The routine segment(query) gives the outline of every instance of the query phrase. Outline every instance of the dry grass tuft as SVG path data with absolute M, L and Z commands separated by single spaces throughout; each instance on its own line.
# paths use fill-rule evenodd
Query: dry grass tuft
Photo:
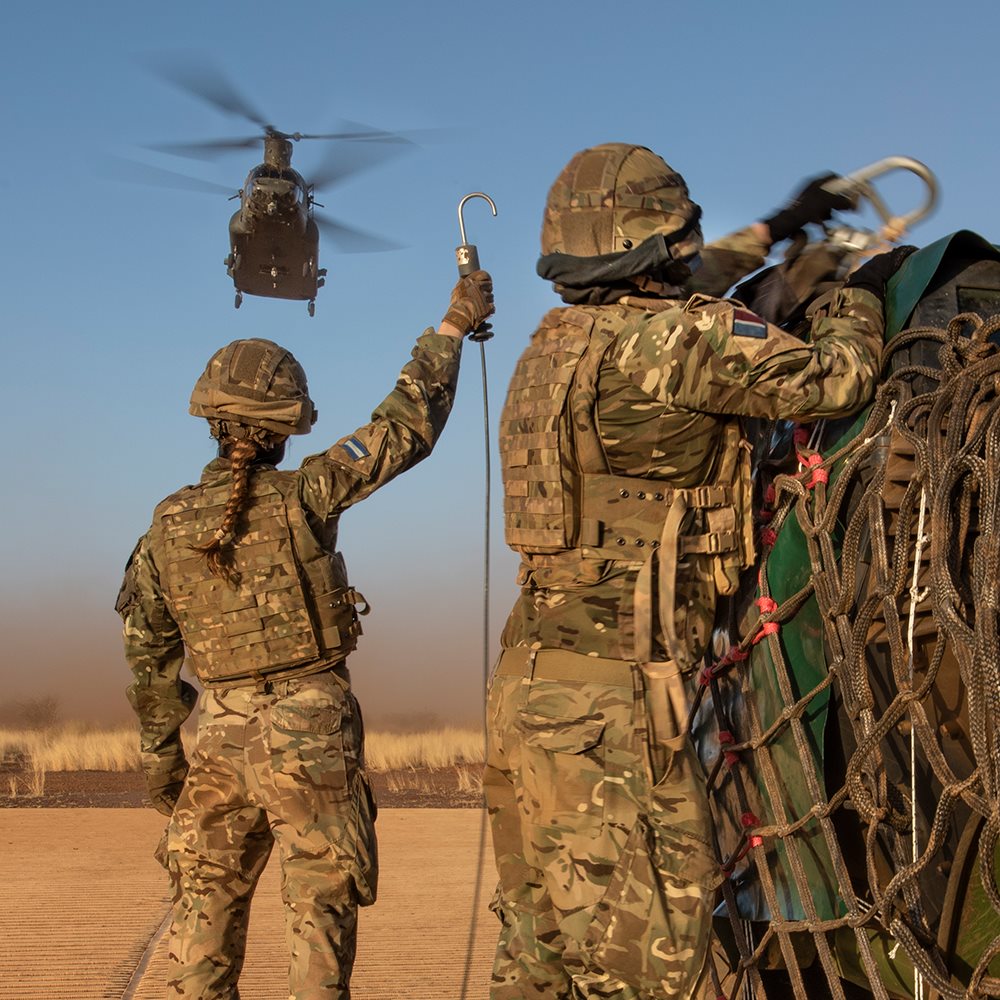
M 137 730 L 130 725 L 108 729 L 90 729 L 80 726 L 67 725 L 42 731 L 0 729 L 0 764 L 8 762 L 43 774 L 47 771 L 134 771 L 140 768 Z M 374 771 L 450 767 L 465 764 L 482 764 L 484 760 L 483 732 L 475 729 L 446 728 L 441 730 L 419 733 L 370 733 L 366 740 L 366 757 L 369 768 Z M 183 732 L 185 747 L 191 753 L 192 736 Z
M 480 764 L 484 762 L 484 740 L 481 730 L 447 728 L 441 730 L 422 733 L 370 733 L 366 739 L 366 758 L 369 768 L 375 772 L 410 768 L 433 767 L 447 767 L 465 763 Z
M 84 770 L 131 771 L 139 769 L 138 737 L 133 727 L 125 726 L 104 730 L 69 725 L 62 727 L 43 730 L 0 730 L 0 761 L 10 758 L 23 760 L 35 770 L 52 771 L 79 771 Z

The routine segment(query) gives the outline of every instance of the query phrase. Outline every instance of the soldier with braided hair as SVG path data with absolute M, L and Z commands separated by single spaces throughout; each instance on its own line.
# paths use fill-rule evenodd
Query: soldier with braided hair
M 288 435 L 307 433 L 317 418 L 303 371 L 289 351 L 266 339 L 237 340 L 214 354 L 193 390 L 190 413 L 207 418 L 219 452 L 196 483 L 163 499 L 128 562 L 116 609 L 123 617 L 125 652 L 134 677 L 127 694 L 140 722 L 141 757 L 152 805 L 169 818 L 164 859 L 175 891 L 170 935 L 168 997 L 237 999 L 251 897 L 274 844 L 280 853 L 290 967 L 289 996 L 295 1000 L 347 999 L 355 949 L 358 906 L 375 902 L 378 870 L 374 824 L 376 810 L 365 771 L 361 713 L 352 692 L 346 658 L 356 645 L 368 603 L 350 583 L 337 544 L 339 515 L 430 454 L 453 403 L 463 337 L 493 313 L 492 280 L 481 270 L 458 281 L 443 322 L 420 335 L 395 387 L 366 424 L 291 471 L 277 470 Z M 187 760 L 179 729 L 198 700 L 197 746 Z M 185 662 L 204 687 L 201 695 L 180 676 Z

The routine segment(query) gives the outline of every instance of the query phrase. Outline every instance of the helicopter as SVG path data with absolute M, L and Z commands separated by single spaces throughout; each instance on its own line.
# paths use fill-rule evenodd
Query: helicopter
M 343 252 L 366 252 L 398 249 L 400 245 L 354 228 L 318 212 L 317 189 L 330 186 L 415 145 L 407 136 L 348 121 L 344 131 L 320 134 L 286 133 L 273 126 L 218 70 L 201 60 L 153 62 L 150 67 L 158 76 L 224 112 L 247 120 L 261 129 L 257 135 L 187 143 L 157 143 L 146 148 L 170 154 L 205 159 L 236 150 L 263 147 L 263 161 L 250 170 L 240 190 L 229 198 L 240 202 L 229 223 L 229 252 L 223 262 L 236 289 L 234 305 L 238 309 L 247 295 L 306 301 L 309 315 L 314 316 L 317 291 L 325 284 L 327 269 L 319 266 L 320 231 Z M 326 140 L 339 145 L 316 169 L 309 180 L 291 166 L 293 144 L 301 140 Z M 166 183 L 168 176 L 193 182 L 184 186 L 217 191 L 221 187 L 166 170 L 145 168 L 147 174 L 156 173 L 156 183 Z M 345 150 L 344 144 L 351 144 L 351 153 Z

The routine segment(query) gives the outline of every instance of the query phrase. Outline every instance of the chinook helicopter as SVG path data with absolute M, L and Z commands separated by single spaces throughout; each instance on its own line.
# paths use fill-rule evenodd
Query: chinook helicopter
M 169 154 L 204 159 L 241 149 L 253 149 L 263 142 L 263 162 L 252 168 L 238 192 L 230 197 L 241 202 L 229 221 L 229 252 L 223 263 L 236 288 L 234 307 L 240 308 L 244 294 L 307 301 L 309 316 L 315 315 L 315 297 L 328 271 L 319 266 L 320 231 L 342 252 L 367 252 L 399 249 L 399 245 L 349 226 L 318 212 L 315 191 L 343 180 L 415 145 L 402 133 L 385 131 L 356 123 L 347 123 L 344 131 L 321 134 L 287 133 L 275 128 L 216 68 L 196 59 L 179 60 L 153 61 L 149 67 L 161 78 L 226 113 L 247 120 L 261 129 L 257 135 L 195 142 L 153 144 L 146 148 Z M 326 140 L 339 144 L 312 174 L 310 181 L 291 166 L 293 143 L 302 140 Z M 147 169 L 147 175 L 156 174 L 156 183 L 169 183 L 168 177 L 184 180 L 184 176 L 157 169 Z M 222 190 L 219 186 L 189 178 L 201 190 Z

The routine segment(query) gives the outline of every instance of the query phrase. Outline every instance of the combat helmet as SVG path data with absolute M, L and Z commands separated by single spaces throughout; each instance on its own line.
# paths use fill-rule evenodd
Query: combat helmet
M 606 143 L 578 152 L 562 171 L 549 192 L 541 233 L 542 255 L 560 253 L 580 258 L 626 252 L 638 247 L 652 235 L 662 234 L 670 246 L 672 258 L 679 261 L 693 258 L 702 248 L 702 236 L 698 224 L 702 210 L 690 199 L 684 179 L 648 148 L 624 143 Z
M 309 396 L 305 372 L 291 353 L 272 341 L 254 338 L 234 341 L 214 354 L 196 383 L 191 396 L 189 413 L 209 419 L 214 437 L 250 438 L 267 445 L 284 436 L 308 433 L 317 419 L 317 411 Z

